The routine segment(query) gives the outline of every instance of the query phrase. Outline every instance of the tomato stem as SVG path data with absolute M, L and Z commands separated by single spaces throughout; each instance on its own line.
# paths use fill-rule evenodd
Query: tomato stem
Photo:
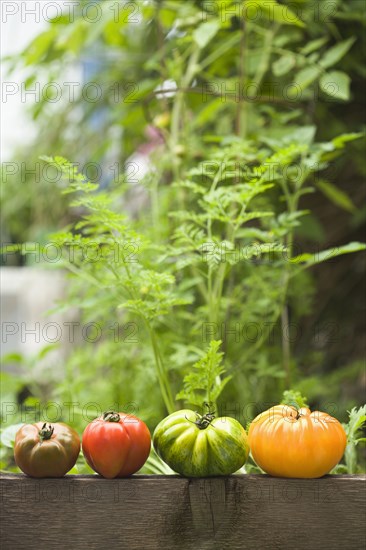
M 209 404 L 205 402 L 203 406 L 206 406 L 208 410 L 206 414 L 202 415 L 201 415 L 197 412 L 195 413 L 197 418 L 193 423 L 201 430 L 206 429 L 211 423 L 215 417 L 215 411 L 211 411 L 210 409 L 210 405 Z
M 50 423 L 47 429 L 47 423 L 44 423 L 41 430 L 39 430 L 39 437 L 42 443 L 44 440 L 48 440 L 51 439 L 52 436 L 54 431 L 54 428 Z
M 120 421 L 120 417 L 119 413 L 112 411 L 108 411 L 103 413 L 103 420 L 109 422 L 116 422 L 116 423 Z

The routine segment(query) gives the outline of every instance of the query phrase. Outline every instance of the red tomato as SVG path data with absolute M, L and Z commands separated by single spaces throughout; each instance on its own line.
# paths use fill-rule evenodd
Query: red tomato
M 105 478 L 126 477 L 131 475 L 140 469 L 146 461 L 150 453 L 151 441 L 150 433 L 145 423 L 133 415 L 109 411 L 89 424 L 85 429 L 82 438 L 82 447 L 85 458 L 90 467 Z

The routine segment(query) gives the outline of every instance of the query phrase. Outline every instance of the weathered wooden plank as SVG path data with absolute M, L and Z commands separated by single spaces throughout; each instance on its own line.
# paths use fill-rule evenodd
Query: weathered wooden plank
M 300 550 L 363 550 L 366 546 L 364 523 L 366 515 L 366 476 L 329 476 L 316 480 L 287 479 L 258 475 L 234 476 L 217 478 L 187 479 L 176 476 L 136 476 L 126 479 L 106 480 L 97 476 L 67 476 L 61 479 L 32 479 L 25 476 L 3 474 L 0 479 L 2 503 L 1 526 L 1 550 L 44 550 L 65 549 L 76 550 L 89 548 L 96 550 L 174 550 L 277 550 L 295 549 Z

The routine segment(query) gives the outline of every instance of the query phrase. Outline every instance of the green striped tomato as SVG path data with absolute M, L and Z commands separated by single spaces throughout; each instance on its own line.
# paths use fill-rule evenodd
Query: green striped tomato
M 235 472 L 243 466 L 247 459 L 249 451 L 249 447 L 246 432 L 238 421 L 229 417 L 215 418 L 213 414 L 209 412 L 202 416 L 192 410 L 184 409 L 171 414 L 159 423 L 155 430 L 153 437 L 154 448 L 162 460 L 178 473 L 187 477 L 201 477 L 225 475 L 229 475 Z

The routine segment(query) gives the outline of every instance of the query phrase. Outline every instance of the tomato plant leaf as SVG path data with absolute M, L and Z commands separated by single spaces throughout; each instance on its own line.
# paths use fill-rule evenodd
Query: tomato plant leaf
M 363 428 L 366 423 L 366 405 L 361 406 L 358 410 L 355 406 L 349 413 L 349 422 L 344 426 L 347 436 L 347 444 L 345 454 L 345 461 L 348 475 L 357 473 L 357 452 L 356 447 L 359 442 L 366 438 L 361 437 Z
M 17 431 L 25 424 L 23 423 L 19 423 L 17 424 L 13 424 L 5 428 L 1 431 L 1 435 L 0 438 L 1 442 L 5 447 L 12 448 L 14 447 L 15 438 Z
M 300 391 L 292 390 L 293 389 L 284 391 L 282 401 L 281 399 L 281 404 L 292 406 L 293 406 L 298 409 L 304 407 L 308 407 L 307 398 L 302 396 Z
M 203 49 L 214 37 L 220 28 L 220 24 L 218 20 L 211 20 L 213 21 L 208 21 L 201 24 L 194 30 L 193 35 L 194 40 L 199 48 Z
M 304 27 L 303 21 L 287 6 L 279 3 L 275 0 L 246 0 L 245 5 L 244 16 L 250 21 L 256 17 L 260 16 L 272 22 L 289 25 L 294 25 L 300 27 Z
M 320 191 L 335 204 L 341 208 L 349 212 L 352 212 L 356 210 L 356 208 L 349 196 L 343 191 L 328 181 L 324 180 L 317 180 L 316 184 Z
M 315 253 L 305 253 L 291 258 L 290 262 L 294 264 L 303 264 L 302 268 L 306 268 L 345 254 L 361 251 L 366 249 L 366 244 L 358 242 L 352 242 L 346 245 L 325 250 Z
M 334 46 L 328 50 L 320 61 L 320 65 L 324 68 L 328 68 L 332 66 L 338 62 L 348 51 L 354 43 L 356 39 L 352 37 L 339 43 Z
M 286 74 L 294 67 L 296 63 L 296 58 L 292 55 L 286 55 L 282 57 L 281 57 L 274 62 L 272 66 L 274 76 L 282 76 Z
M 294 78 L 294 82 L 301 90 L 305 89 L 317 79 L 321 73 L 320 67 L 314 65 L 314 66 L 307 67 L 303 69 L 296 74 Z M 299 92 L 294 91 L 295 94 Z
M 320 87 L 323 92 L 335 99 L 348 100 L 350 97 L 350 77 L 346 73 L 339 71 L 333 71 L 323 75 L 320 79 Z
M 222 379 L 222 375 L 227 371 L 222 363 L 223 352 L 218 351 L 222 342 L 219 339 L 218 341 L 212 340 L 205 355 L 193 365 L 193 370 L 184 376 L 183 385 L 183 390 L 177 394 L 176 399 L 182 399 L 191 405 L 201 408 L 204 402 L 215 405 L 218 398 L 225 386 L 232 377 L 228 376 Z
M 329 40 L 326 36 L 321 38 L 313 40 L 307 43 L 300 51 L 303 55 L 307 55 L 313 52 L 314 51 L 318 50 Z

